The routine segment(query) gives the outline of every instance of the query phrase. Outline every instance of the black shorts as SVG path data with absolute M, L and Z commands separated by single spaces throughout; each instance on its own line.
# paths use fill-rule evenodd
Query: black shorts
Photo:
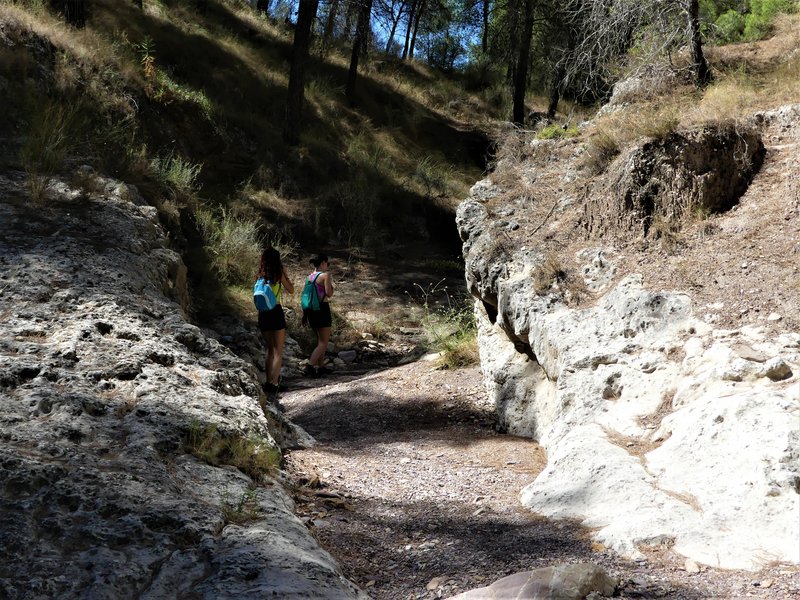
M 284 329 L 286 329 L 286 322 L 284 312 L 281 305 L 277 304 L 272 310 L 266 311 L 259 311 L 258 318 L 259 331 L 274 331 Z
M 317 329 L 332 326 L 332 319 L 329 302 L 321 302 L 319 311 L 307 310 L 305 313 L 308 319 L 309 324 L 312 328 Z

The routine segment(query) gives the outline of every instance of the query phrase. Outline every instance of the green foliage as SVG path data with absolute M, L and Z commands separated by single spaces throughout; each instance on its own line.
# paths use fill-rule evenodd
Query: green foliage
M 258 496 L 256 488 L 250 488 L 242 493 L 240 497 L 234 501 L 232 501 L 228 492 L 224 493 L 222 510 L 226 522 L 242 525 L 259 519 L 262 513 L 261 509 L 258 503 Z
M 718 17 L 715 22 L 715 37 L 723 43 L 731 43 L 742 39 L 746 26 L 746 17 L 736 10 L 729 10 Z
M 438 282 L 424 287 L 419 284 L 414 284 L 420 291 L 423 311 L 422 324 L 429 346 L 440 354 L 440 368 L 459 368 L 478 363 L 477 338 L 477 328 L 473 308 L 472 298 L 468 296 L 458 299 L 451 296 L 443 279 Z
M 555 123 L 545 127 L 537 133 L 537 139 L 556 139 L 576 137 L 581 133 L 578 127 L 573 125 L 565 128 Z
M 161 185 L 163 189 L 167 191 L 173 199 L 184 202 L 193 199 L 200 188 L 197 179 L 202 169 L 202 165 L 193 163 L 171 153 L 164 157 L 155 157 L 149 160 L 149 173 L 154 180 Z
M 417 163 L 413 178 L 421 187 L 426 198 L 443 197 L 448 195 L 450 188 L 449 182 L 452 176 L 453 169 L 451 165 L 444 164 L 431 156 L 425 156 Z
M 202 424 L 194 421 L 189 428 L 185 444 L 186 450 L 193 455 L 203 461 L 214 466 L 229 465 L 236 467 L 256 481 L 261 481 L 275 473 L 279 467 L 281 458 L 280 450 L 266 443 L 262 440 L 252 437 L 247 438 L 237 434 L 226 435 L 220 432 L 215 424 Z
M 86 132 L 88 121 L 85 116 L 82 101 L 74 101 L 66 103 L 47 96 L 33 96 L 29 97 L 28 133 L 21 148 L 20 157 L 27 175 L 31 196 L 34 202 L 41 201 L 50 178 L 60 170 L 67 155 L 81 144 L 81 135 Z
M 754 40 L 761 39 L 770 33 L 772 23 L 778 14 L 783 13 L 795 12 L 797 9 L 797 3 L 793 0 L 750 0 L 750 11 L 745 20 L 745 26 L 743 35 L 746 40 Z
M 152 96 L 154 100 L 159 101 L 166 104 L 174 100 L 195 104 L 208 121 L 212 121 L 215 111 L 214 105 L 205 92 L 201 90 L 196 90 L 185 84 L 182 84 L 176 81 L 165 71 L 158 69 L 156 71 L 156 80 L 158 84 L 154 90 Z
M 505 76 L 502 68 L 499 68 L 497 63 L 488 56 L 481 56 L 470 61 L 465 67 L 463 72 L 465 89 L 469 90 L 478 91 L 489 89 L 503 84 Z
M 247 285 L 251 283 L 259 263 L 263 241 L 259 225 L 256 221 L 234 215 L 231 210 L 221 209 L 217 212 L 202 207 L 195 212 L 195 218 L 213 269 L 222 281 L 230 284 Z
M 457 273 L 463 273 L 464 268 L 464 264 L 456 260 L 448 259 L 425 259 L 422 264 L 423 268 L 435 271 L 444 272 L 449 271 Z
M 731 0 L 705 0 L 701 5 L 701 13 L 707 21 L 713 23 L 712 38 L 721 43 L 729 43 L 762 39 L 770 33 L 773 21 L 779 14 L 796 12 L 798 7 L 796 0 L 749 0 L 744 3 Z

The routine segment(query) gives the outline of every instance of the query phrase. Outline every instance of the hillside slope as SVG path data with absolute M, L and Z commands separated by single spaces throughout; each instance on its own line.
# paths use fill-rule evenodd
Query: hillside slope
M 86 30 L 72 30 L 38 4 L 0 3 L 0 98 L 6 114 L 0 125 L 0 168 L 26 171 L 34 200 L 46 205 L 48 178 L 63 174 L 92 197 L 92 178 L 75 176 L 75 166 L 90 164 L 97 172 L 136 185 L 148 202 L 156 206 L 173 244 L 187 262 L 196 318 L 204 318 L 235 309 L 229 288 L 248 284 L 262 244 L 275 244 L 288 254 L 309 256 L 322 247 L 356 253 L 389 245 L 440 244 L 439 252 L 456 257 L 459 243 L 452 222 L 455 205 L 485 168 L 492 105 L 464 91 L 458 81 L 414 63 L 386 60 L 364 61 L 355 107 L 344 99 L 348 49 L 336 48 L 324 55 L 314 46 L 308 70 L 304 126 L 299 147 L 287 147 L 282 140 L 285 93 L 293 30 L 259 15 L 245 3 L 228 0 L 212 1 L 205 16 L 180 1 L 146 2 L 143 11 L 130 4 L 99 0 L 93 3 Z M 223 235 L 223 250 L 214 245 L 214 235 Z

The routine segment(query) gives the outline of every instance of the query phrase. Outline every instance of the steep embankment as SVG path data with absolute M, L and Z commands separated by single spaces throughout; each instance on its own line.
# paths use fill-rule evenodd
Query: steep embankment
M 183 308 L 186 302 L 186 271 L 179 256 L 169 249 L 154 208 L 146 204 L 133 187 L 99 177 L 92 199 L 57 181 L 45 207 L 29 204 L 23 173 L 0 176 L 0 313 L 3 325 L 0 335 L 0 555 L 0 596 L 5 598 L 104 597 L 134 598 L 205 597 L 357 598 L 361 595 L 293 514 L 293 503 L 276 478 L 281 445 L 292 445 L 304 435 L 264 402 L 253 365 L 236 358 L 213 334 L 188 323 Z M 253 334 L 239 328 L 226 342 L 258 346 Z
M 661 142 L 643 141 L 617 159 L 598 177 L 584 140 L 546 141 L 518 138 L 520 161 L 500 163 L 495 174 L 475 187 L 458 211 L 470 289 L 480 300 L 480 346 L 485 382 L 508 431 L 534 437 L 548 449 L 548 466 L 522 494 L 522 503 L 545 516 L 577 518 L 596 531 L 596 540 L 634 559 L 665 548 L 709 566 L 755 569 L 769 562 L 799 563 L 800 465 L 797 429 L 800 394 L 800 308 L 797 303 L 800 232 L 796 184 L 787 174 L 798 167 L 795 150 L 800 139 L 800 105 L 757 114 L 751 122 L 671 134 Z M 521 177 L 530 183 L 528 195 L 513 186 Z

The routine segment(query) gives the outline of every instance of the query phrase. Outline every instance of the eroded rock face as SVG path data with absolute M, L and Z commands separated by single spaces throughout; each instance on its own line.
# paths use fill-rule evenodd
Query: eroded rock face
M 179 256 L 168 248 L 154 208 L 145 204 L 134 188 L 107 180 L 101 194 L 89 200 L 59 182 L 43 208 L 29 207 L 21 176 L 0 178 L 0 419 L 0 596 L 10 598 L 159 598 L 188 596 L 204 598 L 357 598 L 360 594 L 292 513 L 292 501 L 277 480 L 268 477 L 258 484 L 235 467 L 213 467 L 192 456 L 187 445 L 188 432 L 211 426 L 223 436 L 250 440 L 256 453 L 278 453 L 278 444 L 299 444 L 305 435 L 269 406 L 262 409 L 256 371 L 208 333 L 187 322 L 181 303 L 186 303 L 185 268 Z
M 756 129 L 748 126 L 730 124 L 723 126 L 706 128 L 685 133 L 673 133 L 661 140 L 647 142 L 628 151 L 614 163 L 612 176 L 606 180 L 590 195 L 586 204 L 586 226 L 593 235 L 616 226 L 646 235 L 663 223 L 680 219 L 690 210 L 705 214 L 725 211 L 734 206 L 761 165 L 765 154 L 764 145 Z
M 456 220 L 464 242 L 467 286 L 478 301 L 479 345 L 485 384 L 496 405 L 500 422 L 511 433 L 534 437 L 547 448 L 548 466 L 521 495 L 522 502 L 534 511 L 552 517 L 581 519 L 603 544 L 630 557 L 642 558 L 644 550 L 666 547 L 702 563 L 725 568 L 760 568 L 766 556 L 775 561 L 800 562 L 800 459 L 797 452 L 800 387 L 800 334 L 794 331 L 772 336 L 755 327 L 719 331 L 696 317 L 688 294 L 645 289 L 637 273 L 614 279 L 607 252 L 587 247 L 576 254 L 588 287 L 599 294 L 588 308 L 569 307 L 556 287 L 537 292 L 533 277 L 543 259 L 533 238 L 524 244 L 503 244 L 497 204 L 487 209 L 486 186 L 460 206 Z

